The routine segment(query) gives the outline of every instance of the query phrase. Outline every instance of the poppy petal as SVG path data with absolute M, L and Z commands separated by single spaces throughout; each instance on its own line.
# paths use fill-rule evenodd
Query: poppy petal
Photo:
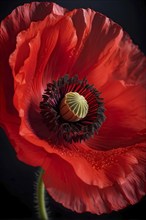
M 45 18 L 48 14 L 52 12 L 55 14 L 59 15 L 63 15 L 64 14 L 66 10 L 57 5 L 53 3 L 42 2 L 42 3 L 37 2 L 33 2 L 30 4 L 25 4 L 24 6 L 20 6 L 15 9 L 12 13 L 1 22 L 0 27 L 1 34 L 0 37 L 0 66 L 1 70 L 0 81 L 2 84 L 0 87 L 1 91 L 0 96 L 1 103 L 3 103 L 2 108 L 0 108 L 0 112 L 1 112 L 0 116 L 2 116 L 1 120 L 3 120 L 4 115 L 9 111 L 12 115 L 12 111 L 16 113 L 13 107 L 13 102 L 12 104 L 14 90 L 13 85 L 13 80 L 11 72 L 8 61 L 9 60 L 9 56 L 15 48 L 16 44 L 16 37 L 19 32 L 23 30 L 27 29 L 32 21 L 37 21 Z M 7 103 L 5 103 L 5 100 L 7 100 Z M 5 99 L 3 98 L 6 97 Z
M 106 116 L 106 120 L 103 124 L 98 134 L 97 134 L 87 142 L 88 146 L 92 147 L 96 149 L 107 150 L 113 148 L 123 147 L 134 144 L 139 143 L 146 140 L 146 110 L 145 112 L 146 106 L 146 92 L 145 88 L 141 85 L 133 86 L 127 86 L 121 81 L 114 81 L 109 83 L 104 87 L 102 95 L 105 97 L 105 106 L 106 110 L 105 114 Z M 106 94 L 108 88 L 111 94 Z
M 107 119 L 95 137 L 87 141 L 88 146 L 98 149 L 105 150 L 115 147 L 116 148 L 130 145 L 141 142 L 146 139 L 146 114 L 145 110 L 146 106 L 146 94 L 145 87 L 146 79 L 145 75 L 146 69 L 146 58 L 142 52 L 134 44 L 126 32 L 118 25 L 105 16 L 99 13 L 91 13 L 87 9 L 86 12 L 80 11 L 74 15 L 75 19 L 79 17 L 82 22 L 83 20 L 86 27 L 86 30 L 82 24 L 81 28 L 76 25 L 78 35 L 82 40 L 83 47 L 78 52 L 76 61 L 73 66 L 72 71 L 74 72 L 78 72 L 81 77 L 86 76 L 90 84 L 92 84 L 101 92 L 104 99 L 106 111 L 105 114 Z M 132 102 L 132 106 L 128 104 Z M 83 31 L 80 33 L 80 29 Z
M 34 146 L 22 138 L 19 134 L 19 130 L 20 122 L 18 114 L 16 110 L 13 105 L 14 84 L 11 70 L 8 62 L 10 54 L 12 53 L 15 48 L 16 44 L 16 38 L 17 34 L 23 30 L 27 29 L 32 21 L 37 21 L 45 18 L 48 14 L 52 12 L 57 15 L 63 15 L 66 10 L 53 3 L 42 2 L 42 3 L 37 2 L 33 2 L 30 4 L 26 4 L 17 8 L 6 18 L 1 22 L 0 27 L 0 67 L 1 71 L 0 78 L 0 123 L 12 141 L 12 143 L 17 153 L 19 159 L 31 165 L 37 166 L 41 165 L 40 158 L 43 162 L 43 159 L 46 153 L 41 153 L 42 150 L 38 150 L 38 155 Z M 24 53 L 19 56 L 20 63 L 22 63 L 24 59 L 28 52 L 27 48 L 23 47 Z M 30 159 L 32 154 L 37 154 L 34 158 Z M 39 151 L 42 156 L 42 160 L 39 155 Z M 18 64 L 17 67 L 18 69 Z
M 122 80 L 126 81 L 126 84 L 137 84 L 146 82 L 145 75 L 146 63 L 146 59 L 143 53 L 139 50 L 138 46 L 134 45 L 128 34 L 123 30 L 121 26 L 112 21 L 111 19 L 100 13 L 93 11 L 89 9 L 85 10 L 84 9 L 80 9 L 72 13 L 72 19 L 74 23 L 79 41 L 78 43 L 79 47 L 77 51 L 76 57 L 76 61 L 72 68 L 71 73 L 78 73 L 81 77 L 86 76 L 90 84 L 94 83 L 93 84 L 100 90 L 105 83 L 111 80 Z M 77 22 L 80 20 L 81 24 Z
M 100 81 L 103 74 L 102 78 L 104 78 L 104 84 L 106 77 L 107 71 L 102 73 L 101 68 L 102 65 L 104 69 L 105 62 L 110 59 L 112 54 L 117 48 L 120 41 L 122 37 L 122 29 L 107 17 L 99 13 L 90 10 L 86 10 L 86 13 L 82 14 L 80 12 L 80 19 L 83 20 L 86 25 L 86 31 L 82 38 L 82 46 L 80 51 L 78 51 L 78 58 L 75 63 L 72 71 L 78 73 L 81 77 L 85 77 L 86 76 L 90 83 L 90 81 L 96 85 L 96 83 L 98 75 L 100 76 Z M 112 70 L 112 66 L 108 65 L 110 66 L 107 66 L 109 74 Z M 94 69 L 97 67 L 99 68 L 99 72 L 94 73 Z M 76 26 L 77 30 L 78 33 L 80 28 L 78 24 L 78 26 Z
M 19 112 L 19 116 L 23 119 L 22 120 L 20 131 L 23 136 L 29 139 L 30 135 L 27 135 L 31 133 L 35 137 L 34 133 L 39 137 L 45 139 L 47 138 L 48 132 L 47 128 L 42 121 L 41 116 L 39 112 L 39 104 L 42 99 L 42 95 L 45 89 L 48 82 L 57 78 L 66 72 L 70 64 L 71 60 L 72 53 L 76 44 L 77 40 L 75 30 L 72 21 L 70 17 L 66 17 L 62 20 L 60 16 L 53 16 L 48 16 L 42 21 L 38 23 L 32 23 L 29 29 L 20 33 L 17 38 L 17 45 L 16 49 L 10 58 L 10 64 L 12 68 L 15 82 L 15 88 L 14 103 L 16 108 Z M 22 48 L 26 49 L 23 51 L 28 51 L 27 56 L 29 57 L 24 57 L 23 56 L 24 60 L 19 62 L 19 52 Z M 65 61 L 63 66 L 61 58 Z M 48 70 L 47 64 L 50 68 Z M 21 67 L 18 66 L 22 63 Z M 46 72 L 46 67 L 47 69 L 47 75 Z M 64 26 L 64 29 L 61 27 Z M 38 126 L 36 126 L 36 122 Z M 25 48 L 30 47 L 27 49 Z
M 84 212 L 88 211 L 93 213 L 100 214 L 114 210 L 118 210 L 123 208 L 129 204 L 135 204 L 145 194 L 146 190 L 146 172 L 144 168 L 146 164 L 146 149 L 142 143 L 141 146 L 132 146 L 128 148 L 128 150 L 123 153 L 122 150 L 114 150 L 110 152 L 105 152 L 103 161 L 97 162 L 99 165 L 96 175 L 88 172 L 84 172 L 93 177 L 93 179 L 97 178 L 97 185 L 87 183 L 81 179 L 82 174 L 76 175 L 77 166 L 81 165 L 75 161 L 77 165 L 73 164 L 71 165 L 69 161 L 62 160 L 59 156 L 53 154 L 47 159 L 43 166 L 45 170 L 44 179 L 45 185 L 47 190 L 52 197 L 57 201 L 61 203 L 66 207 L 78 212 Z M 104 182 L 104 172 L 106 174 L 106 178 Z M 99 157 L 101 157 L 101 152 L 99 152 Z M 91 180 L 89 176 L 87 178 Z M 94 156 L 94 153 L 91 155 Z
M 78 72 L 80 76 L 86 76 L 90 84 L 93 84 L 101 92 L 104 99 L 106 111 L 106 120 L 103 124 L 98 134 L 93 138 L 87 142 L 89 146 L 98 149 L 104 150 L 116 147 L 128 146 L 146 139 L 145 133 L 146 125 L 146 114 L 145 110 L 146 106 L 146 92 L 144 88 L 146 80 L 145 74 L 146 70 L 146 58 L 142 52 L 133 43 L 127 33 L 123 31 L 121 27 L 100 13 L 90 13 L 87 10 L 86 13 L 76 13 L 80 18 L 82 20 L 86 21 L 86 37 L 82 36 L 83 48 L 79 51 L 77 60 L 73 67 L 73 72 Z M 80 28 L 76 25 L 77 30 Z M 128 104 L 132 102 L 132 106 Z

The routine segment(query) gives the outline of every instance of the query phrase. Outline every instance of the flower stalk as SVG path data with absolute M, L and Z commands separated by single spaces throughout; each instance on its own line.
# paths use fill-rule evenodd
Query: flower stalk
M 39 219 L 42 220 L 49 220 L 48 218 L 45 202 L 45 188 L 42 178 L 44 172 L 41 168 L 40 170 L 37 183 L 37 190 L 36 194 L 38 203 L 38 211 Z

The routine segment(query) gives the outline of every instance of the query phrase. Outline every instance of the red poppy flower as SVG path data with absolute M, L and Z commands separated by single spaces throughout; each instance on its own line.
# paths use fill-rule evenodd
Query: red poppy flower
M 0 120 L 1 125 L 5 130 L 16 151 L 18 159 L 32 166 L 40 166 L 45 170 L 44 177 L 45 186 L 50 195 L 58 202 L 62 203 L 66 207 L 79 212 L 87 211 L 99 214 L 121 209 L 128 205 L 138 202 L 146 192 L 146 115 L 145 111 L 146 103 L 146 95 L 145 91 L 146 85 L 146 58 L 132 42 L 128 34 L 123 31 L 121 27 L 105 16 L 90 9 L 77 9 L 69 11 L 53 3 L 34 2 L 17 8 L 1 23 L 0 30 Z M 82 110 L 75 112 L 71 108 L 69 101 L 77 95 L 84 101 L 83 107 L 88 111 L 86 115 L 82 116 Z M 75 103 L 80 105 L 81 101 Z

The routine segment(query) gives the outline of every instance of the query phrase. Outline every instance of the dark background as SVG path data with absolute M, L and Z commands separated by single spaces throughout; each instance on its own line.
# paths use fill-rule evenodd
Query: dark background
M 39 168 L 34 168 L 26 165 L 17 160 L 15 153 L 6 136 L 3 130 L 0 127 L 0 219 L 36 219 L 34 204 L 34 192 L 35 190 L 34 183 L 36 179 L 36 172 Z M 53 0 L 62 6 L 67 8 L 70 10 L 76 8 L 91 8 L 102 13 L 106 15 L 116 22 L 120 24 L 129 34 L 133 40 L 135 44 L 139 45 L 140 49 L 146 54 L 146 3 L 142 0 Z M 146 206 L 146 198 L 144 198 L 137 204 L 133 206 L 130 206 L 127 208 L 118 212 L 112 212 L 111 214 L 99 216 L 90 214 L 77 214 L 70 211 L 64 208 L 48 197 L 48 205 L 50 210 L 51 220 L 57 219 L 70 220 L 68 219 L 80 220 L 84 219 L 91 220 L 135 220 L 146 219 L 146 214 L 145 210 Z M 6 17 L 13 9 L 22 4 L 27 2 L 31 2 L 33 1 L 21 0 L 0 0 L 0 20 Z

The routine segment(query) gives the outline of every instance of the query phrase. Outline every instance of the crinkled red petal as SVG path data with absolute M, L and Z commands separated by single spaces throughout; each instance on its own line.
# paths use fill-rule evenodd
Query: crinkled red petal
M 17 45 L 16 49 L 10 58 L 10 64 L 12 68 L 13 72 L 15 85 L 16 87 L 14 97 L 14 102 L 15 106 L 18 111 L 21 118 L 21 124 L 20 131 L 21 135 L 34 144 L 34 138 L 38 143 L 38 138 L 46 139 L 48 135 L 48 131 L 45 125 L 42 120 L 39 109 L 39 104 L 41 101 L 43 92 L 48 82 L 54 79 L 57 79 L 66 72 L 71 62 L 72 53 L 76 44 L 77 40 L 74 27 L 72 21 L 69 16 L 64 18 L 63 20 L 61 16 L 48 15 L 42 22 L 32 23 L 29 29 L 20 33 L 17 38 Z M 27 50 L 28 52 L 28 57 L 22 61 L 23 65 L 18 68 L 17 62 L 19 62 L 19 58 L 18 56 L 22 48 L 26 48 L 29 47 Z M 34 133 L 33 127 L 38 127 L 37 133 Z M 46 145 L 50 148 L 47 142 L 46 141 Z M 62 62 L 61 58 L 64 60 Z M 61 27 L 64 26 L 64 29 Z
M 124 147 L 138 143 L 146 140 L 146 89 L 142 85 L 128 86 L 123 82 L 119 81 L 114 81 L 109 83 L 104 87 L 102 95 L 105 99 L 105 104 L 106 112 L 105 110 L 106 119 L 101 128 L 98 134 L 96 135 L 87 142 L 89 146 L 99 150 L 106 150 L 114 148 Z M 109 93 L 106 91 L 110 91 Z
M 53 3 L 45 2 L 39 3 L 41 2 L 33 2 L 30 4 L 26 4 L 17 8 L 6 18 L 1 22 L 0 27 L 0 67 L 1 71 L 0 76 L 0 123 L 10 138 L 15 149 L 17 153 L 19 159 L 31 165 L 38 166 L 42 163 L 46 154 L 41 148 L 36 151 L 36 147 L 25 140 L 19 135 L 20 121 L 18 113 L 14 107 L 13 103 L 14 87 L 14 81 L 12 76 L 12 72 L 9 65 L 9 57 L 11 53 L 12 53 L 16 46 L 16 38 L 19 32 L 23 31 L 23 30 L 27 29 L 32 21 L 38 21 L 44 19 L 48 14 L 52 13 L 58 15 L 58 16 L 64 14 L 66 10 L 57 5 Z M 29 52 L 28 48 L 22 45 L 21 49 L 22 53 L 19 53 L 16 61 L 16 69 L 18 70 L 23 63 L 24 58 L 25 59 Z
M 145 168 L 146 164 L 146 150 L 144 142 L 143 144 L 129 147 L 125 149 L 121 149 L 102 152 L 101 151 L 93 152 L 88 153 L 88 151 L 82 151 L 82 157 L 89 161 L 90 167 L 91 163 L 91 160 L 95 160 L 93 166 L 90 170 L 86 165 L 86 162 L 83 166 L 83 160 L 77 156 L 76 157 L 70 154 L 70 159 L 69 157 L 67 162 L 60 157 L 55 154 L 53 154 L 47 159 L 43 166 L 45 170 L 44 179 L 45 185 L 47 190 L 53 198 L 57 201 L 61 203 L 66 207 L 78 212 L 84 212 L 88 211 L 93 213 L 100 214 L 113 211 L 111 210 L 118 210 L 123 208 L 130 204 L 134 204 L 140 200 L 142 196 L 144 196 L 146 192 L 146 172 Z M 82 179 L 83 175 L 87 176 L 87 181 Z M 75 160 L 71 167 L 70 161 Z M 75 174 L 79 171 L 79 175 Z M 89 184 L 88 180 L 92 181 Z M 96 183 L 94 182 L 96 179 Z

